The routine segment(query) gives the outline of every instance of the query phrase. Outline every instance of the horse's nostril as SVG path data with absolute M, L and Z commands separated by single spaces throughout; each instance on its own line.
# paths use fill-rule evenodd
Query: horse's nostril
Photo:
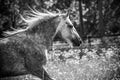
M 81 40 L 79 43 L 79 47 L 82 43 L 82 42 Z
M 80 46 L 82 43 L 81 39 L 77 38 L 72 40 L 73 46 Z

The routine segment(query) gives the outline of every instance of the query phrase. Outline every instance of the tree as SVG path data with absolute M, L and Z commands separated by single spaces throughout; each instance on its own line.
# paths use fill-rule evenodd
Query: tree
M 98 0 L 98 4 L 99 16 L 99 26 L 98 24 L 99 28 L 99 35 L 102 37 L 104 34 L 105 27 L 104 24 L 102 10 L 103 12 L 103 6 L 102 5 L 103 1 L 102 0 Z
M 84 35 L 84 31 L 83 20 L 82 10 L 82 6 L 81 3 L 82 5 L 82 0 L 79 0 L 79 8 L 80 20 L 80 35 L 83 39 Z

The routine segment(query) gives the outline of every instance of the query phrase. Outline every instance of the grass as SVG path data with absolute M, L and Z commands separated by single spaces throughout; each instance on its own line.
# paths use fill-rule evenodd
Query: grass
M 97 49 L 99 48 L 94 48 L 96 47 L 89 49 L 91 48 L 82 48 L 82 53 L 80 49 L 72 49 L 61 51 L 60 49 L 58 50 L 50 51 L 48 57 L 49 59 L 45 67 L 45 68 L 50 75 L 54 80 L 120 80 L 120 63 L 119 59 L 120 59 L 119 53 L 119 49 L 112 46 L 113 47 L 105 48 L 104 47 Z M 81 58 L 80 58 L 79 54 L 83 54 Z M 52 54 L 52 58 L 51 56 Z

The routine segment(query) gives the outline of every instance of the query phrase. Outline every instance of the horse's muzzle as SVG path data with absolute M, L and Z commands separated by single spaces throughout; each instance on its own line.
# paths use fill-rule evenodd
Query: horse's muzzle
M 82 44 L 82 40 L 79 38 L 75 38 L 77 39 L 73 39 L 71 40 L 73 44 L 73 47 L 78 47 Z

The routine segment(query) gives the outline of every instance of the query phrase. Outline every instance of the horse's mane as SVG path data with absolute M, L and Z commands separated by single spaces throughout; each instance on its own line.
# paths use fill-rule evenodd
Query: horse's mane
M 28 14 L 28 16 L 24 17 L 22 17 L 24 16 L 20 14 L 21 19 L 27 24 L 27 27 L 25 29 L 21 28 L 17 29 L 13 29 L 13 31 L 5 31 L 3 35 L 7 36 L 5 35 L 9 36 L 22 32 L 27 31 L 27 30 L 32 28 L 36 25 L 45 20 L 47 20 L 54 17 L 62 15 L 66 15 L 65 14 L 59 13 L 53 13 L 46 10 L 43 11 L 45 12 L 41 12 L 35 9 L 36 8 L 32 9 L 30 7 L 30 10 Z

